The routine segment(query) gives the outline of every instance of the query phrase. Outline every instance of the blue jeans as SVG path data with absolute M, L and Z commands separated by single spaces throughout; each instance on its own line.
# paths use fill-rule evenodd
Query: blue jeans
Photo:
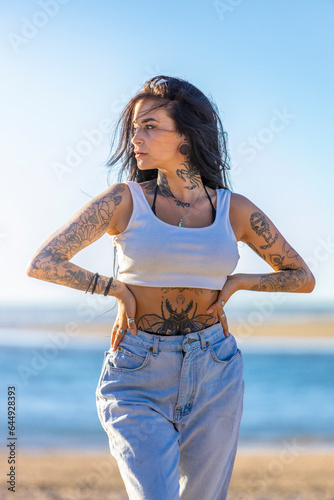
M 243 409 L 244 383 L 243 376 L 244 368 L 242 354 L 233 335 L 225 337 L 220 323 L 197 332 L 175 336 L 163 336 L 140 331 L 134 336 L 127 330 L 116 351 L 106 351 L 96 392 L 97 409 L 100 421 L 109 438 L 110 453 L 116 460 L 130 500 L 226 500 L 236 454 L 240 425 Z

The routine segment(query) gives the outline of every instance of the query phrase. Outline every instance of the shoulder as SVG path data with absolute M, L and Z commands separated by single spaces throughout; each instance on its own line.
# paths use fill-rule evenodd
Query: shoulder
M 256 206 L 250 199 L 243 195 L 239 193 L 231 192 L 230 197 L 230 202 L 231 208 L 235 210 L 240 212 L 243 211 L 253 209 L 254 207 L 257 208 Z
M 130 189 L 127 183 L 122 182 L 120 183 L 115 183 L 110 186 L 104 191 L 100 195 L 102 202 L 100 206 L 102 211 L 108 214 L 109 221 L 110 221 L 107 233 L 114 235 L 121 231 L 124 224 L 124 220 L 127 220 L 133 209 L 133 203 Z
M 129 199 L 131 199 L 131 195 L 130 190 L 128 186 L 124 181 L 120 183 L 115 183 L 110 186 L 98 195 L 101 201 L 102 201 L 115 209 L 120 208 L 126 204 Z
M 245 218 L 249 218 L 250 215 L 255 212 L 261 211 L 261 209 L 247 197 L 239 193 L 231 192 L 230 199 L 230 209 L 233 214 L 239 215 L 239 217 Z

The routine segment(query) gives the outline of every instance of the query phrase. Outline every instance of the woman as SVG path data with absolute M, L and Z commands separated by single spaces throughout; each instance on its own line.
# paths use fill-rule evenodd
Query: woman
M 109 161 L 110 167 L 123 158 L 123 171 L 128 171 L 128 181 L 114 184 L 90 201 L 67 223 L 52 235 L 34 255 L 27 271 L 29 276 L 87 291 L 92 284 L 92 292 L 114 296 L 118 302 L 118 313 L 111 336 L 111 348 L 106 352 L 96 392 L 98 415 L 109 438 L 110 452 L 116 459 L 130 499 L 169 500 L 221 500 L 226 498 L 235 458 L 243 406 L 244 387 L 242 354 L 229 330 L 224 308 L 231 295 L 240 290 L 295 292 L 311 293 L 315 285 L 314 276 L 299 254 L 292 248 L 269 218 L 245 196 L 231 192 L 227 187 L 226 172 L 228 168 L 225 134 L 215 106 L 200 90 L 184 80 L 158 75 L 148 82 L 140 92 L 130 100 L 120 116 L 121 133 L 118 148 Z M 118 252 L 119 266 L 118 280 L 94 274 L 71 263 L 70 258 L 106 233 L 111 237 Z M 239 259 L 237 241 L 243 241 L 274 269 L 268 274 L 232 274 Z

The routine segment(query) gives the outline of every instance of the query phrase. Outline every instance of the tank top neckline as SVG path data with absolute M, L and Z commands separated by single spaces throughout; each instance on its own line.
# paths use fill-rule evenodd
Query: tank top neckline
M 217 202 L 216 203 L 216 215 L 215 219 L 212 224 L 208 226 L 200 227 L 190 227 L 184 226 L 180 227 L 177 225 L 173 225 L 165 222 L 158 218 L 153 212 L 148 202 L 140 185 L 136 182 L 130 181 L 134 184 L 137 184 L 140 193 L 148 212 L 150 213 L 151 218 L 161 224 L 170 228 L 174 228 L 178 231 L 183 230 L 194 230 L 194 231 L 211 229 L 216 226 L 220 217 L 220 206 L 221 198 L 220 194 L 223 189 L 216 189 Z

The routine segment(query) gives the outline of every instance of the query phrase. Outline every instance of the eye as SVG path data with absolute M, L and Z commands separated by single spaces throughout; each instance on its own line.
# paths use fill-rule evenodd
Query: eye
M 137 127 L 135 126 L 133 126 L 132 129 L 133 134 L 135 134 L 137 130 Z M 145 128 L 150 127 L 152 128 L 148 130 L 150 130 L 155 128 L 155 126 L 147 124 L 145 127 Z

